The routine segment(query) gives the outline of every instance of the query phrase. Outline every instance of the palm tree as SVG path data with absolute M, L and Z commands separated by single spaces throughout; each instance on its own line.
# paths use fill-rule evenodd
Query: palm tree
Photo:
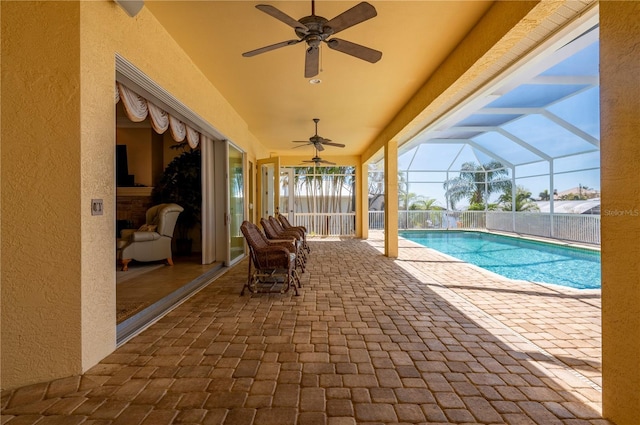
M 534 212 L 539 211 L 539 207 L 531 197 L 531 192 L 522 186 L 516 186 L 515 205 L 515 211 Z M 510 187 L 499 197 L 499 203 L 502 204 L 502 209 L 505 211 L 513 211 L 512 204 L 513 199 L 511 187 Z
M 543 201 L 549 201 L 551 196 L 548 189 L 543 190 L 545 191 L 539 193 L 540 200 Z
M 455 204 L 463 199 L 467 199 L 470 204 L 486 204 L 488 196 L 493 193 L 503 192 L 511 186 L 511 182 L 503 179 L 508 176 L 508 170 L 504 168 L 502 164 L 496 161 L 492 161 L 481 165 L 471 162 L 467 162 L 462 165 L 459 176 L 445 181 L 443 185 L 446 192 L 446 197 L 450 203 L 451 209 L 455 209 Z
M 442 210 L 443 207 L 436 205 L 437 200 L 433 198 L 425 198 L 419 197 L 422 199 L 418 199 L 412 202 L 409 207 L 409 210 L 432 211 L 430 210 Z

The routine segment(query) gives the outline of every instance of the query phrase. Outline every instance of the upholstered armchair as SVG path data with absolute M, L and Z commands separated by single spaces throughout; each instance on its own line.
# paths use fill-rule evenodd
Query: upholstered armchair
M 171 243 L 175 226 L 179 215 L 184 210 L 180 205 L 170 203 L 156 205 L 148 209 L 146 213 L 146 223 L 138 229 L 123 229 L 121 232 L 121 237 L 118 241 L 118 260 L 121 262 L 123 271 L 127 271 L 129 263 L 133 260 L 144 262 L 151 261 L 166 260 L 169 265 L 173 266 Z

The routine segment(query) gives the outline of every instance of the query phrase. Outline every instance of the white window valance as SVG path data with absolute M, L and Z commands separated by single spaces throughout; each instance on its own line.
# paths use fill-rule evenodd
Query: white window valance
M 190 147 L 195 149 L 198 146 L 200 138 L 200 133 L 197 131 L 188 126 L 186 126 L 187 134 L 187 141 Z
M 149 115 L 152 127 L 157 133 L 162 134 L 168 129 L 169 125 L 169 117 L 168 113 L 154 104 L 150 102 L 148 102 Z
M 169 120 L 170 128 L 172 136 L 176 142 L 181 142 L 185 139 L 186 135 L 186 125 L 178 119 L 172 116 L 169 116 Z
M 141 122 L 149 115 L 152 128 L 158 133 L 162 134 L 169 128 L 173 139 L 177 142 L 182 142 L 186 138 L 188 143 L 191 148 L 197 148 L 201 136 L 199 132 L 168 113 L 166 111 L 142 97 L 122 84 L 117 81 L 115 101 L 117 104 L 121 99 L 126 114 L 129 119 L 134 122 Z

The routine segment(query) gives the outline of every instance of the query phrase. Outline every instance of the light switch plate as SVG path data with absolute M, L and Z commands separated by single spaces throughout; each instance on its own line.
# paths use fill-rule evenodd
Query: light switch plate
M 91 215 L 103 215 L 103 199 L 92 199 L 91 202 Z

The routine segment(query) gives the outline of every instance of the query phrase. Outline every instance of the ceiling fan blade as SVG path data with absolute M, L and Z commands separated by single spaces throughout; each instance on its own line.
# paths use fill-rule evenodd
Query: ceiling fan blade
M 366 2 L 362 2 L 335 17 L 326 23 L 323 27 L 330 27 L 331 29 L 330 34 L 335 34 L 357 24 L 377 16 L 376 9 L 370 4 Z
M 241 55 L 244 57 L 251 57 L 263 53 L 274 50 L 279 48 L 288 46 L 293 45 L 298 43 L 303 40 L 289 40 L 267 46 L 250 51 L 246 52 Z
M 316 143 L 318 144 L 314 144 L 315 147 L 317 151 L 323 151 L 324 149 L 324 148 L 321 143 Z
M 296 29 L 302 29 L 306 34 L 309 30 L 306 26 L 273 6 L 264 4 L 257 4 L 256 8 L 264 12 L 286 24 Z
M 331 146 L 340 147 L 344 147 L 347 145 L 337 143 L 329 142 L 324 142 L 323 144 Z
M 335 165 L 336 163 L 324 160 L 319 160 L 321 161 L 317 161 L 320 163 L 332 165 Z
M 306 50 L 305 63 L 305 78 L 311 78 L 319 74 L 319 47 L 310 47 Z
M 291 141 L 294 143 L 304 143 L 311 144 L 311 142 L 307 140 L 305 141 Z
M 307 145 L 299 145 L 294 147 L 291 149 L 295 149 L 306 146 Z
M 326 41 L 329 48 L 342 52 L 371 63 L 375 63 L 380 60 L 382 56 L 382 52 L 370 48 L 338 38 L 333 38 L 330 40 Z

